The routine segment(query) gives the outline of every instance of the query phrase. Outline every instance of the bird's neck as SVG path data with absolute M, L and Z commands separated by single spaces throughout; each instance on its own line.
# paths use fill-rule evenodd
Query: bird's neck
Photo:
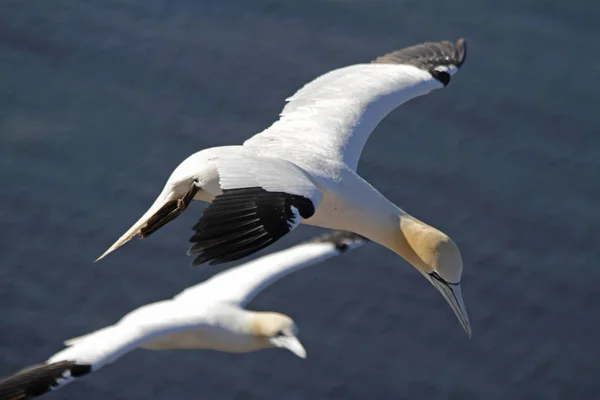
M 344 178 L 336 193 L 330 193 L 330 196 L 326 196 L 326 207 L 320 207 L 320 214 L 318 219 L 313 221 L 307 220 L 309 224 L 331 228 L 351 231 L 359 234 L 393 251 L 401 256 L 414 266 L 418 268 L 423 266 L 423 262 L 414 247 L 415 238 L 434 229 L 408 214 L 391 202 L 383 195 L 356 174 Z
M 385 213 L 375 210 L 365 215 L 360 227 L 355 228 L 363 231 L 358 233 L 398 254 L 420 271 L 428 269 L 428 261 L 422 257 L 432 254 L 429 244 L 432 243 L 429 239 L 433 233 L 438 231 L 399 209 L 391 204 L 395 210 L 391 208 Z

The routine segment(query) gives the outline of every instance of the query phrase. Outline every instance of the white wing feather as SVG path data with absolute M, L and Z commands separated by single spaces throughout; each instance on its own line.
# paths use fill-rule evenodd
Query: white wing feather
M 348 237 L 340 239 L 346 247 L 341 251 L 332 241 L 309 242 L 300 244 L 285 250 L 270 254 L 217 274 L 210 279 L 200 284 L 191 287 L 183 291 L 174 298 L 177 302 L 189 302 L 197 303 L 207 298 L 233 303 L 243 307 L 264 289 L 273 284 L 283 277 L 301 269 L 341 254 L 345 251 L 365 245 L 367 240 L 354 234 L 342 233 Z
M 306 172 L 292 163 L 282 159 L 268 157 L 246 156 L 234 158 L 224 157 L 217 159 L 217 167 L 221 190 L 243 188 L 260 187 L 270 192 L 284 192 L 290 194 L 303 196 L 313 201 L 316 209 L 322 197 L 321 192 Z
M 363 148 L 371 132 L 384 117 L 398 106 L 418 96 L 424 95 L 435 89 L 444 88 L 443 84 L 426 71 L 411 65 L 399 64 L 357 64 L 329 72 L 309 83 L 288 99 L 288 103 L 283 110 L 278 121 L 264 131 L 245 141 L 244 146 L 261 146 L 279 157 L 292 152 L 304 152 L 307 157 L 323 157 L 344 163 L 355 171 Z

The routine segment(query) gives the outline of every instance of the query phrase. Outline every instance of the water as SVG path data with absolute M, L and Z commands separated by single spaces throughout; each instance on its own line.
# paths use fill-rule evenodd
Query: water
M 220 270 L 216 267 L 190 268 L 185 252 L 191 227 L 203 209 L 199 205 L 146 241 L 134 241 L 98 264 L 91 263 L 146 210 L 177 163 L 194 151 L 211 146 L 238 143 L 272 123 L 283 106 L 283 99 L 315 76 L 334 68 L 371 59 L 392 50 L 427 40 L 468 38 L 469 56 L 463 69 L 447 88 L 404 105 L 382 122 L 365 148 L 358 171 L 390 199 L 414 215 L 450 234 L 460 247 L 465 261 L 463 291 L 473 326 L 474 337 L 469 341 L 440 295 L 408 264 L 377 244 L 296 274 L 269 288 L 250 305 L 251 309 L 281 311 L 296 318 L 309 357 L 304 361 L 277 349 L 242 356 L 211 352 L 133 352 L 111 366 L 52 395 L 61 399 L 361 399 L 592 399 L 598 394 L 600 320 L 595 309 L 600 305 L 597 228 L 600 221 L 598 173 L 600 161 L 598 73 L 600 69 L 598 5 L 593 1 L 561 2 L 511 0 L 503 2 L 392 1 L 194 1 L 26 2 L 6 0 L 0 4 L 0 218 L 3 233 L 0 242 L 0 376 L 41 361 L 60 349 L 63 340 L 110 324 L 138 305 L 168 297 Z M 303 226 L 269 250 L 280 249 L 316 234 L 319 230 Z

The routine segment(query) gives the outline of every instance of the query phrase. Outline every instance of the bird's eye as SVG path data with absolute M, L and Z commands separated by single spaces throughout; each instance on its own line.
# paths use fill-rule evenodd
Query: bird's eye
M 278 331 L 275 335 L 277 337 L 286 336 L 286 335 L 283 330 Z

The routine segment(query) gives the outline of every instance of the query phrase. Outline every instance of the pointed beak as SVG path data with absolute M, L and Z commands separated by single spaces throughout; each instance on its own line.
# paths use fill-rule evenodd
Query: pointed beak
M 271 342 L 275 347 L 284 348 L 295 354 L 297 356 L 304 359 L 308 356 L 305 349 L 297 337 L 293 336 L 278 336 L 270 339 Z
M 105 257 L 109 254 L 117 249 L 126 243 L 134 237 L 137 233 L 136 231 L 133 231 L 133 227 L 129 230 L 122 236 L 111 246 L 100 256 L 93 262 L 97 262 Z
M 135 235 L 139 234 L 152 218 L 160 212 L 172 199 L 168 196 L 161 194 L 147 212 L 109 248 L 99 257 L 94 261 L 96 262 L 100 260 L 126 243 L 132 239 Z
M 463 301 L 462 293 L 460 283 L 450 283 L 443 280 L 437 276 L 427 275 L 427 277 L 433 285 L 442 295 L 447 301 L 457 317 L 460 323 L 466 332 L 469 338 L 471 338 L 472 333 L 469 319 L 467 311 Z

